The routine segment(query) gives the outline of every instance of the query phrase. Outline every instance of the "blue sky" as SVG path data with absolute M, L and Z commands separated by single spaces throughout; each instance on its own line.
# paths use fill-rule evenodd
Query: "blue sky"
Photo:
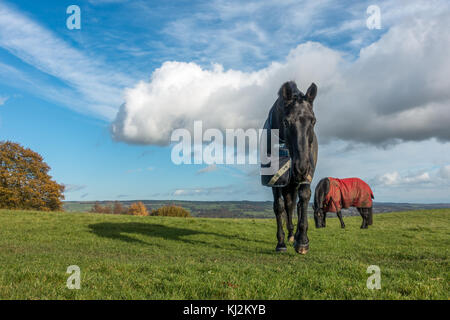
M 319 85 L 319 94 L 316 102 L 320 156 L 315 181 L 324 176 L 359 176 L 372 184 L 377 201 L 415 202 L 449 202 L 450 181 L 449 82 L 444 77 L 450 70 L 448 54 L 450 10 L 447 1 L 308 1 L 141 1 L 111 0 L 89 1 L 0 1 L 0 139 L 15 141 L 40 153 L 51 167 L 54 179 L 66 185 L 66 200 L 186 199 L 195 200 L 271 200 L 271 190 L 260 185 L 256 166 L 239 166 L 175 165 L 170 161 L 171 147 L 165 141 L 173 125 L 163 115 L 167 112 L 183 123 L 191 123 L 194 119 L 203 120 L 207 126 L 222 129 L 230 127 L 259 128 L 276 97 L 276 92 L 283 81 L 296 80 L 303 92 L 312 81 Z M 81 30 L 68 30 L 66 8 L 73 3 L 81 8 Z M 381 29 L 367 29 L 367 6 L 378 5 L 381 11 Z M 229 104 L 212 103 L 216 96 Z M 112 123 L 120 127 L 119 131 L 111 132 Z

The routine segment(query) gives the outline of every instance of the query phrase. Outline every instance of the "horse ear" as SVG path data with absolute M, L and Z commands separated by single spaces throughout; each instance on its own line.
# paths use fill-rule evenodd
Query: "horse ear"
M 306 95 L 306 100 L 312 104 L 317 94 L 317 87 L 313 82 L 308 89 Z
M 280 89 L 278 94 L 286 101 L 290 101 L 292 98 L 292 90 L 291 86 L 289 82 L 285 82 Z

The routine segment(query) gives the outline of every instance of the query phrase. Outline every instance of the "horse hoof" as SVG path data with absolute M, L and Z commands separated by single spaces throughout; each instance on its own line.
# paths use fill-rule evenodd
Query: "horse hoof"
M 286 252 L 287 250 L 286 246 L 277 246 L 276 248 L 276 252 Z
M 307 245 L 299 245 L 295 246 L 295 251 L 300 254 L 305 255 L 309 250 L 309 244 L 305 244 Z
M 345 229 L 345 225 L 340 227 L 343 229 Z
M 290 236 L 288 239 L 289 243 L 293 243 L 294 241 L 294 236 Z

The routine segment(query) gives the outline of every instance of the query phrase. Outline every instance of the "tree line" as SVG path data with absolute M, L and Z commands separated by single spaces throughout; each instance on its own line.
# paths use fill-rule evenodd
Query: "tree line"
M 179 206 L 173 205 L 168 205 L 152 210 L 148 210 L 146 206 L 142 202 L 138 202 L 132 203 L 129 207 L 123 206 L 120 202 L 116 201 L 111 205 L 102 205 L 98 202 L 94 204 L 90 211 L 95 213 L 114 214 L 126 214 L 138 216 L 161 216 L 184 217 L 190 217 L 189 211 Z

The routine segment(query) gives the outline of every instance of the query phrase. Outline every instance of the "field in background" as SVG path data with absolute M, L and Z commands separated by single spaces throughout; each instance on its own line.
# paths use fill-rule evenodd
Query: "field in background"
M 274 218 L 273 205 L 273 201 L 192 201 L 170 200 L 136 200 L 134 201 L 120 201 L 121 205 L 128 206 L 135 201 L 142 201 L 150 211 L 166 205 L 174 204 L 182 207 L 190 211 L 192 216 L 197 217 L 222 218 Z M 420 210 L 444 208 L 450 208 L 450 204 L 420 204 L 398 203 L 380 203 L 374 202 L 374 213 L 382 213 L 398 211 Z M 89 212 L 96 202 L 82 201 L 66 201 L 64 204 L 64 210 L 70 212 Z M 360 216 L 355 207 L 348 210 L 343 210 L 343 216 Z M 101 201 L 100 204 L 105 205 L 113 205 L 112 201 Z M 310 205 L 309 210 L 309 215 L 312 216 L 312 210 Z M 329 216 L 336 217 L 335 213 Z
M 315 229 L 311 220 L 309 235 L 312 250 L 305 256 L 297 255 L 290 245 L 286 253 L 275 253 L 275 219 L 226 219 L 143 217 L 122 215 L 53 213 L 0 210 L 0 299 L 7 299 L 407 299 L 449 299 L 450 209 L 392 213 L 374 216 L 374 225 L 367 230 L 360 230 L 360 217 L 345 218 L 347 229 L 341 230 L 337 219 L 331 219 L 325 229 Z M 66 268 L 72 264 L 81 267 L 81 290 L 66 289 Z M 378 265 L 381 269 L 381 290 L 370 290 L 366 288 L 368 265 Z

